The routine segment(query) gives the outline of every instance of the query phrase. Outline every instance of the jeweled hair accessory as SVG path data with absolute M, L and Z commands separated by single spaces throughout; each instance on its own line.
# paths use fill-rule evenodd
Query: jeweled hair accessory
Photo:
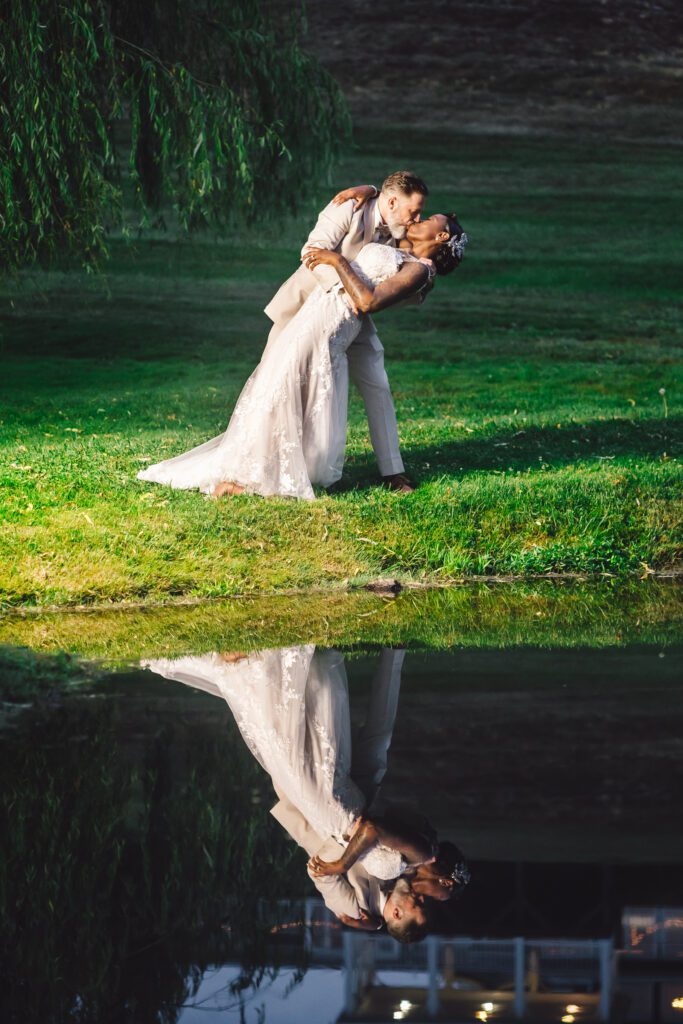
M 463 888 L 468 885 L 471 879 L 471 874 L 466 862 L 458 862 L 451 873 L 451 877 L 456 884 Z
M 456 258 L 460 261 L 463 257 L 465 248 L 469 241 L 468 236 L 465 232 L 462 232 L 460 236 L 453 235 L 446 243 L 454 258 Z

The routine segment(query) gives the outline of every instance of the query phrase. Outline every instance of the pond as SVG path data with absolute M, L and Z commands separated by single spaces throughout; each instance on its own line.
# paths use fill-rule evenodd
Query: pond
M 458 592 L 342 595 L 138 611 L 8 617 L 0 623 L 2 707 L 2 1021 L 218 1022 L 455 1021 L 683 1021 L 683 840 L 679 795 L 683 791 L 680 590 L 648 579 L 635 586 L 551 584 L 462 588 Z M 322 847 L 325 862 L 341 857 L 360 811 L 380 830 L 342 874 L 311 878 L 308 857 Z M 366 911 L 367 930 L 351 926 L 355 906 Z

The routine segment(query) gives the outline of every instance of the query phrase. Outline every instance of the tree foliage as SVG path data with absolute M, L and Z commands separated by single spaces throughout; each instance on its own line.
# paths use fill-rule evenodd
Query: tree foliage
M 292 204 L 302 186 L 328 167 L 348 133 L 348 114 L 335 80 L 299 45 L 304 26 L 302 9 L 285 14 L 264 0 L 77 0 L 0 0 L 2 35 L 0 39 L 0 258 L 4 266 L 19 267 L 66 252 L 93 263 L 106 252 L 106 229 L 125 222 L 125 211 L 132 207 L 144 224 L 173 210 L 173 218 L 184 230 L 210 224 L 221 229 L 234 215 L 272 215 Z

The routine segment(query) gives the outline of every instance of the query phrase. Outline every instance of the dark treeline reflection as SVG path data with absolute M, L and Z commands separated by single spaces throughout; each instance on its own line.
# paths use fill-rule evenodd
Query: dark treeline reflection
M 257 906 L 273 897 L 302 892 L 305 859 L 259 804 L 270 799 L 269 783 L 240 740 L 226 707 L 212 706 L 212 722 L 194 721 L 175 706 L 171 716 L 135 700 L 132 705 L 80 699 L 26 717 L 0 744 L 3 783 L 0 874 L 3 1021 L 172 1021 L 208 963 L 238 957 L 244 973 L 234 988 L 256 984 L 265 970 L 263 948 L 269 922 L 257 923 Z

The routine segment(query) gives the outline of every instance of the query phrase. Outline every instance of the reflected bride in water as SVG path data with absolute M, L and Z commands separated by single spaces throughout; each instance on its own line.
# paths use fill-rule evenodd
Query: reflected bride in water
M 411 821 L 390 811 L 381 812 L 379 789 L 384 776 L 396 714 L 404 650 L 382 650 L 373 679 L 370 702 L 364 725 L 352 743 L 348 688 L 343 654 L 335 650 L 317 650 L 313 644 L 250 653 L 230 652 L 142 662 L 150 670 L 225 699 L 248 747 L 270 777 L 279 801 L 270 812 L 309 856 L 308 873 L 329 909 L 348 927 L 366 930 L 386 928 L 398 941 L 417 941 L 428 932 L 431 901 L 450 898 L 469 878 L 459 850 L 452 843 L 437 843 L 435 832 L 424 819 Z

